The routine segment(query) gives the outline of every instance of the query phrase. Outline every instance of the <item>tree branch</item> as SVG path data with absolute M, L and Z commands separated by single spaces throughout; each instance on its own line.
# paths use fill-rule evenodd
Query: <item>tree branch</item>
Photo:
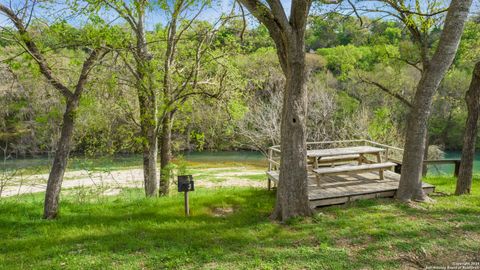
M 375 86 L 386 93 L 400 101 L 405 105 L 410 108 L 413 106 L 411 102 L 401 95 L 395 92 L 383 85 L 377 82 L 366 79 L 360 76 L 358 76 L 361 82 Z
M 75 89 L 74 96 L 76 97 L 80 97 L 84 89 L 84 85 L 86 84 L 88 76 L 90 72 L 95 64 L 97 60 L 101 59 L 110 51 L 103 48 L 95 48 L 89 55 L 83 64 L 81 72 L 76 84 Z
M 11 20 L 15 27 L 18 31 L 20 40 L 24 43 L 28 52 L 38 64 L 40 71 L 47 79 L 51 85 L 59 91 L 60 91 L 63 96 L 69 99 L 73 94 L 67 87 L 56 78 L 54 76 L 52 71 L 45 58 L 38 48 L 36 44 L 33 40 L 30 34 L 27 30 L 23 22 L 17 15 L 14 11 L 0 3 L 0 12 L 4 14 Z

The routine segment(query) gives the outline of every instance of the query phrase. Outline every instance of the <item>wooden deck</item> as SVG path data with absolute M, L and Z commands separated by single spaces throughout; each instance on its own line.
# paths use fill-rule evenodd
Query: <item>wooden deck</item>
M 398 187 L 400 175 L 391 171 L 384 171 L 384 180 L 380 180 L 378 172 L 373 172 L 355 173 L 330 176 L 324 176 L 320 177 L 320 186 L 317 186 L 315 175 L 309 175 L 309 197 L 312 208 L 340 204 L 360 199 L 366 199 L 388 197 L 393 197 Z M 432 184 L 423 183 L 423 189 L 427 194 L 433 192 L 435 188 Z M 274 172 L 267 172 L 268 177 L 276 184 L 278 181 L 278 173 Z

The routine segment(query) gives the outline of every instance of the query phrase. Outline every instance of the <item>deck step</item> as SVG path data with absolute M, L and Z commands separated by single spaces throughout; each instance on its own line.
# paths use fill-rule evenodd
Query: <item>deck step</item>
M 385 162 L 383 163 L 366 164 L 360 165 L 343 165 L 334 167 L 324 168 L 314 169 L 313 172 L 320 176 L 325 175 L 329 175 L 345 173 L 354 172 L 369 171 L 379 169 L 387 169 L 396 166 L 396 163 L 390 162 Z

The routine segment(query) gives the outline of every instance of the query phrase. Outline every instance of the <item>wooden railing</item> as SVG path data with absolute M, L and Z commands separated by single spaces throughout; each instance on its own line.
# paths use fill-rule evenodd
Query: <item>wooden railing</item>
M 395 172 L 400 173 L 401 171 L 403 155 L 404 150 L 400 148 L 392 146 L 379 143 L 372 141 L 364 139 L 357 139 L 353 140 L 326 141 L 320 142 L 307 142 L 307 149 L 319 149 L 339 147 L 345 147 L 359 145 L 366 145 L 375 146 L 386 150 L 382 153 L 384 161 L 390 161 L 396 163 Z M 270 171 L 278 170 L 280 166 L 280 153 L 281 155 L 280 145 L 276 145 L 272 146 L 268 149 L 269 172 Z M 459 159 L 444 159 L 440 160 L 425 160 L 424 163 L 427 164 L 451 164 L 455 166 L 454 172 L 454 176 L 457 177 L 459 171 L 461 160 Z
M 446 159 L 442 160 L 425 160 L 424 163 L 427 164 L 454 164 L 454 176 L 457 177 L 458 177 L 461 161 L 460 159 Z

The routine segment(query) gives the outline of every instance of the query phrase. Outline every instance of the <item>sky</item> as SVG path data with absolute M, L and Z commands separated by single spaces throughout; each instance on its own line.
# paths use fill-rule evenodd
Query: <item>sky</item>
M 204 10 L 199 17 L 199 19 L 213 22 L 220 17 L 222 13 L 229 13 L 234 4 L 234 0 L 212 0 L 213 4 Z M 37 9 L 36 12 L 37 16 L 50 21 L 56 18 L 67 16 L 65 1 L 59 0 L 57 5 L 49 5 L 49 9 Z M 158 8 L 148 13 L 146 21 L 147 29 L 151 30 L 158 24 L 166 25 L 167 19 L 166 13 Z M 114 23 L 124 23 L 121 19 L 117 19 L 117 15 L 112 11 L 104 11 L 101 15 L 102 18 L 107 18 L 107 21 Z M 79 26 L 86 21 L 86 17 L 70 16 L 69 22 L 74 25 Z M 11 2 L 15 8 L 21 7 L 25 0 L 0 0 L 0 3 L 8 5 Z M 281 0 L 283 6 L 287 14 L 289 14 L 291 5 L 291 0 Z M 0 26 L 9 25 L 9 22 L 4 16 L 0 15 Z M 474 0 L 474 6 L 473 10 L 478 10 L 480 0 Z M 374 7 L 373 1 L 366 1 L 370 4 L 363 4 L 369 7 Z M 323 9 L 335 7 L 335 5 L 327 5 L 329 6 L 322 5 Z M 379 15 L 377 14 L 366 14 L 362 14 L 362 15 L 374 17 Z M 254 19 L 250 17 L 249 20 L 251 23 L 255 23 Z M 314 6 L 311 13 L 318 11 Z M 191 11 L 190 18 L 196 11 Z M 425 3 L 427 1 L 421 1 Z
M 86 18 L 81 16 L 73 16 L 65 11 L 66 7 L 65 1 L 60 0 L 54 5 L 49 5 L 48 9 L 36 8 L 35 13 L 37 17 L 45 20 L 52 21 L 60 17 L 68 17 L 69 23 L 79 26 L 86 21 Z M 226 13 L 230 12 L 233 6 L 233 0 L 213 0 L 214 3 L 211 6 L 204 9 L 198 18 L 201 20 L 214 21 L 220 17 L 222 13 Z M 146 24 L 149 29 L 153 29 L 159 23 L 163 25 L 167 24 L 167 17 L 164 11 L 158 8 L 149 12 L 146 17 Z M 110 10 L 111 11 L 102 11 L 101 16 L 108 21 L 114 21 L 114 23 L 123 23 L 122 19 L 115 19 L 118 17 L 114 11 Z M 14 10 L 17 10 L 23 6 L 24 0 L 0 0 L 1 3 L 7 6 L 11 3 Z M 8 19 L 4 15 L 0 14 L 0 26 L 11 25 Z M 188 16 L 192 16 L 196 13 L 193 9 Z

